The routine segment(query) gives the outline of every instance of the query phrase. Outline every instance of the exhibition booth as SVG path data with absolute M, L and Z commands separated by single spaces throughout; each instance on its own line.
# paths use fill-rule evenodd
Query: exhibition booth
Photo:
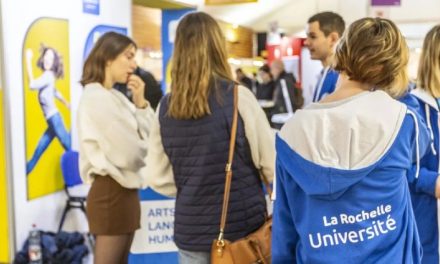
M 61 158 L 67 150 L 78 150 L 78 137 L 76 125 L 76 114 L 83 87 L 79 84 L 83 63 L 98 38 L 106 32 L 113 31 L 130 36 L 138 43 L 137 63 L 152 74 L 161 84 L 163 93 L 169 92 L 170 78 L 170 64 L 176 27 L 180 18 L 190 11 L 199 10 L 212 14 L 218 21 L 226 36 L 230 64 L 233 69 L 242 68 L 250 78 L 264 64 L 280 58 L 284 63 L 287 71 L 293 73 L 304 96 L 306 105 L 310 102 L 321 66 L 318 61 L 312 61 L 304 42 L 305 37 L 304 26 L 309 16 L 320 11 L 329 10 L 340 12 L 348 23 L 363 16 L 380 15 L 396 20 L 408 41 L 411 51 L 410 71 L 411 77 L 415 76 L 422 39 L 431 26 L 440 20 L 438 12 L 440 5 L 437 0 L 398 1 L 401 9 L 390 7 L 370 7 L 370 1 L 334 0 L 297 0 L 223 1 L 233 5 L 212 6 L 206 3 L 217 1 L 190 0 L 186 1 L 156 0 L 0 0 L 0 199 L 0 263 L 11 263 L 16 253 L 21 250 L 33 226 L 46 232 L 58 232 L 67 200 Z M 174 199 L 163 196 L 148 188 L 139 192 L 141 203 L 141 228 L 135 233 L 129 263 L 177 263 L 177 249 L 173 241 L 174 209 Z M 54 115 L 48 115 L 40 98 L 38 87 L 32 84 L 32 79 L 40 77 L 44 72 L 40 63 L 47 50 L 51 50 L 52 59 L 62 70 L 51 83 L 57 90 Z M 69 210 L 61 230 L 70 232 L 77 231 L 85 235 L 87 245 L 93 244 L 93 240 L 87 240 L 88 224 L 83 210 Z M 89 185 L 80 185 L 68 190 L 77 195 L 87 196 Z M 272 22 L 280 20 L 275 29 L 278 38 L 274 42 L 270 38 Z M 54 132 L 51 126 L 55 115 L 63 133 Z M 423 19 L 415 18 L 416 9 L 426 13 Z M 92 264 L 92 252 L 85 261 Z M 252 2 L 238 4 L 232 2 Z M 261 36 L 263 41 L 256 40 Z

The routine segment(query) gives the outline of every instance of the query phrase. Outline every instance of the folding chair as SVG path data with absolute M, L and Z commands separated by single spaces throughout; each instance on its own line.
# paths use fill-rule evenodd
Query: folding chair
M 61 158 L 61 169 L 65 184 L 64 189 L 67 195 L 66 205 L 65 205 L 59 225 L 58 232 L 61 231 L 67 214 L 70 210 L 75 208 L 80 209 L 86 216 L 85 202 L 86 204 L 86 196 L 78 196 L 72 195 L 69 191 L 69 189 L 75 186 L 82 184 L 79 171 L 79 159 L 78 152 L 74 151 L 66 151 Z M 93 236 L 88 232 L 87 235 L 91 248 L 94 249 L 94 241 Z

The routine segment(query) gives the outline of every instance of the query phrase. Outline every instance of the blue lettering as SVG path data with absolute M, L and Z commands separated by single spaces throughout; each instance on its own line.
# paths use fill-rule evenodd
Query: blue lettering
M 173 208 L 150 208 L 148 212 L 148 217 L 166 217 L 170 216 L 174 217 L 174 213 L 175 209 Z
M 159 222 L 153 223 L 149 222 L 148 225 L 148 229 L 149 231 L 164 230 L 173 229 L 174 227 L 174 222 L 170 221 L 166 222 Z
M 153 236 L 148 236 L 149 245 L 150 244 L 160 244 L 169 243 L 174 241 L 173 239 L 173 235 L 155 235 Z

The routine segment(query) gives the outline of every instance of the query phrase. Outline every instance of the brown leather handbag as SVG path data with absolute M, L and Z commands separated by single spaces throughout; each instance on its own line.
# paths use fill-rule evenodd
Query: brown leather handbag
M 271 263 L 271 237 L 272 219 L 270 215 L 264 224 L 259 229 L 245 237 L 233 242 L 224 239 L 224 233 L 227 215 L 229 197 L 232 178 L 232 164 L 234 152 L 236 136 L 238 113 L 238 89 L 236 85 L 234 88 L 234 109 L 229 150 L 228 162 L 226 165 L 226 178 L 220 228 L 218 239 L 214 240 L 211 249 L 211 264 L 245 264 L 258 263 L 267 264 Z M 266 178 L 262 174 L 262 177 L 270 196 L 271 192 L 270 186 Z

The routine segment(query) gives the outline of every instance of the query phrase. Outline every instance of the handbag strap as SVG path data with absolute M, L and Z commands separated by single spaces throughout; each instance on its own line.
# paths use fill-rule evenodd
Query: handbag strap
M 223 236 L 224 238 L 224 233 L 226 222 L 229 201 L 230 191 L 232 179 L 232 165 L 234 154 L 236 138 L 238 118 L 238 88 L 235 84 L 233 92 L 233 117 L 231 131 L 230 141 L 229 146 L 228 161 L 225 168 L 226 176 L 224 191 L 224 195 L 222 208 L 222 212 L 220 226 L 220 232 L 217 240 L 218 246 L 224 245 Z M 272 191 L 269 183 L 266 177 L 262 173 L 261 175 L 262 179 L 267 191 L 271 198 Z
M 230 190 L 232 178 L 232 165 L 234 154 L 235 145 L 237 128 L 238 112 L 238 88 L 235 84 L 233 92 L 233 118 L 232 123 L 230 140 L 229 147 L 228 161 L 225 168 L 226 176 L 226 180 L 224 190 L 224 195 L 223 202 L 221 219 L 220 226 L 220 233 L 217 241 L 223 241 L 224 229 L 226 224 L 226 220 L 229 200 Z

